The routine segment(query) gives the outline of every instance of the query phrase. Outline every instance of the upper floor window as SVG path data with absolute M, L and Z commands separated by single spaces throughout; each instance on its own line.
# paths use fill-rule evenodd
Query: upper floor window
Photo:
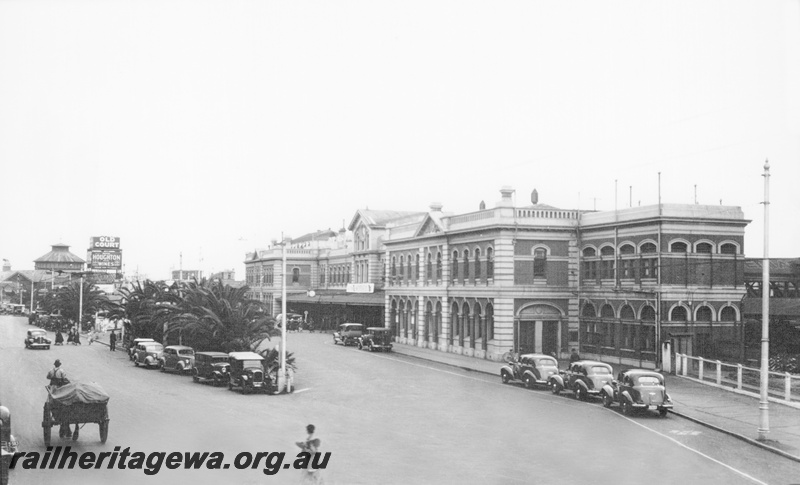
M 481 254 L 480 248 L 476 248 L 475 252 L 474 263 L 474 269 L 475 275 L 474 275 L 476 279 L 480 279 L 481 277 L 481 269 L 480 252 Z
M 731 243 L 725 243 L 720 246 L 720 253 L 725 254 L 734 254 L 732 255 L 738 254 L 738 251 L 736 245 Z
M 712 253 L 712 245 L 709 243 L 703 242 L 705 243 L 697 243 L 695 252 L 698 253 L 703 253 L 708 254 Z
M 654 243 L 648 242 L 643 244 L 642 245 L 640 249 L 640 253 L 653 253 L 657 252 L 656 250 L 656 246 Z
M 536 248 L 534 251 L 534 260 L 533 271 L 534 277 L 541 277 L 546 276 L 546 269 L 547 253 L 546 249 L 542 248 Z
M 463 255 L 463 276 L 464 280 L 468 280 L 470 277 L 470 266 L 469 268 L 470 260 L 470 254 L 468 249 L 465 249 Z
M 641 320 L 644 322 L 655 322 L 655 310 L 651 305 L 647 305 L 642 308 L 641 315 Z
M 409 253 L 407 260 L 407 276 L 410 281 L 413 277 L 412 272 L 412 258 L 410 254 Z
M 443 263 L 442 258 L 442 254 L 441 252 L 437 252 L 437 259 L 436 276 L 437 280 L 441 280 L 442 278 Z
M 720 321 L 728 322 L 732 322 L 736 321 L 736 312 L 734 308 L 730 306 L 726 306 L 721 310 L 720 315 Z
M 613 246 L 605 246 L 601 248 L 600 253 L 603 256 L 612 256 L 616 253 Z
M 415 280 L 419 278 L 420 264 L 420 255 L 417 253 L 415 256 L 415 261 L 414 276 L 413 276 Z
M 584 257 L 595 257 L 596 253 L 595 249 L 591 247 L 587 247 L 586 249 L 585 247 L 582 253 Z
M 705 305 L 698 308 L 696 314 L 696 321 L 701 322 L 712 322 L 712 309 Z
M 596 317 L 596 312 L 594 306 L 588 303 L 586 303 L 583 307 L 581 314 L 581 316 L 586 317 Z
M 670 321 L 678 321 L 683 322 L 687 321 L 687 313 L 685 308 L 681 306 L 673 308 L 670 317 Z
M 432 268 L 432 257 L 430 252 L 428 252 L 426 256 L 426 279 L 430 280 L 430 278 L 431 280 L 433 275 Z
M 405 277 L 405 261 L 404 256 L 401 255 L 399 259 L 399 279 L 402 281 Z
M 356 250 L 361 251 L 369 249 L 369 245 L 368 234 L 366 227 L 362 226 L 357 230 L 355 237 L 356 239 Z
M 601 317 L 604 318 L 615 318 L 615 313 L 613 307 L 609 304 L 605 304 L 601 309 Z
M 458 251 L 454 251 L 452 254 L 452 260 L 451 265 L 452 269 L 451 273 L 451 279 L 455 280 L 456 279 L 458 278 Z
M 626 255 L 633 254 L 635 253 L 635 249 L 633 245 L 629 244 L 625 244 L 620 247 L 620 254 Z
M 292 269 L 292 283 L 299 283 L 300 275 L 300 269 L 296 267 Z
M 621 308 L 620 313 L 620 318 L 626 320 L 635 320 L 635 315 L 633 309 L 630 305 L 625 305 Z
M 493 253 L 493 248 L 489 247 L 491 248 L 487 248 L 487 278 L 493 278 L 494 261 L 493 257 L 494 251 Z
M 687 244 L 684 242 L 677 241 L 679 242 L 673 242 L 670 246 L 670 251 L 674 253 L 686 253 L 688 250 Z

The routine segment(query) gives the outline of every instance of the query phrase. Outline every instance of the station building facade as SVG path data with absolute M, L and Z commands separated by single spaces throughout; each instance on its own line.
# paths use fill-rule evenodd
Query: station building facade
M 397 342 L 496 361 L 508 350 L 566 355 L 575 347 L 583 357 L 643 367 L 661 367 L 662 357 L 676 351 L 711 358 L 737 358 L 742 334 L 742 299 L 746 293 L 743 270 L 744 230 L 748 223 L 739 207 L 665 204 L 599 212 L 559 209 L 539 202 L 535 190 L 530 205 L 515 207 L 512 188 L 503 188 L 497 206 L 463 214 L 444 213 L 440 204 L 432 204 L 428 212 L 357 211 L 349 226 L 338 233 L 313 232 L 287 246 L 287 274 L 281 274 L 281 246 L 248 254 L 245 262 L 250 293 L 277 312 L 283 277 L 287 283 L 289 311 L 328 319 L 328 325 L 349 321 L 389 327 Z

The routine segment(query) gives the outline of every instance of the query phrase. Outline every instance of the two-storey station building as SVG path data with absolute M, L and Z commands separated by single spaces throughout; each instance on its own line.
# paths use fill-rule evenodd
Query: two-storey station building
M 515 207 L 512 188 L 503 188 L 497 206 L 463 214 L 444 213 L 441 204 L 431 204 L 429 212 L 357 211 L 346 231 L 310 234 L 287 248 L 288 265 L 286 278 L 289 310 L 338 324 L 345 320 L 390 327 L 397 342 L 497 361 L 508 350 L 566 355 L 576 347 L 583 357 L 646 367 L 660 367 L 662 353 L 673 351 L 718 358 L 737 357 L 743 329 L 741 303 L 745 293 L 743 266 L 744 215 L 739 207 L 663 204 L 610 211 L 587 211 L 560 209 L 539 202 L 535 190 L 530 205 Z M 281 288 L 280 269 L 282 248 L 276 247 L 248 254 L 246 264 L 252 295 L 269 303 L 279 300 Z

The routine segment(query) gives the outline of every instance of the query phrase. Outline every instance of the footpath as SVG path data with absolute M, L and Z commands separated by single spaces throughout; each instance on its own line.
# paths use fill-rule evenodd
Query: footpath
M 685 377 L 665 374 L 666 386 L 674 404 L 672 414 L 692 421 L 793 460 L 800 462 L 800 409 L 775 402 L 769 402 L 769 430 L 766 441 L 757 440 L 760 416 L 759 398 L 741 394 L 701 383 Z M 495 376 L 499 381 L 502 363 L 479 359 L 397 343 L 393 343 L 393 351 L 403 355 Z M 565 368 L 567 360 L 562 360 L 559 368 Z

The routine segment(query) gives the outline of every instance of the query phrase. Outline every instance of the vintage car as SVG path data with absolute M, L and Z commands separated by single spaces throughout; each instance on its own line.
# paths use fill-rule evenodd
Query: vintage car
M 45 330 L 36 328 L 38 329 L 31 329 L 27 331 L 27 335 L 24 341 L 25 346 L 27 349 L 31 349 L 40 348 L 49 349 L 51 345 L 51 340 L 47 337 L 47 333 Z
M 357 345 L 359 349 L 366 349 L 371 352 L 376 350 L 385 351 L 391 351 L 392 347 L 392 335 L 390 329 L 383 327 L 367 327 L 367 334 L 363 334 L 357 337 Z
M 134 360 L 134 356 L 137 349 L 138 344 L 146 342 L 156 342 L 151 338 L 135 338 L 132 343 L 128 350 L 129 358 L 130 360 Z
M 266 373 L 263 366 L 264 358 L 260 355 L 253 352 L 232 352 L 228 354 L 229 365 L 228 384 L 229 391 L 239 387 L 241 393 L 248 393 L 256 391 L 261 392 L 266 392 L 274 390 L 271 379 Z
M 212 380 L 215 386 L 220 385 L 228 380 L 229 367 L 230 367 L 228 354 L 221 352 L 196 352 L 195 357 L 194 366 L 192 371 L 194 382 Z
M 160 357 L 160 367 L 162 372 L 173 371 L 181 373 L 191 371 L 193 367 L 195 359 L 195 355 L 194 351 L 191 347 L 178 345 L 164 347 Z
M 0 454 L 5 462 L 0 466 L 5 468 L 0 469 L 0 473 L 7 471 L 10 459 L 18 450 L 19 443 L 11 433 L 11 412 L 7 407 L 0 405 Z M 8 483 L 7 482 L 0 482 L 1 483 Z
M 558 374 L 559 370 L 557 361 L 554 357 L 544 354 L 537 354 L 522 354 L 517 360 L 513 360 L 502 366 L 500 371 L 502 382 L 506 384 L 512 381 L 520 381 L 524 383 L 526 388 L 531 389 L 538 385 L 547 386 L 551 376 Z
M 339 326 L 338 331 L 334 332 L 333 336 L 335 344 L 341 343 L 345 346 L 358 344 L 358 338 L 362 335 L 364 326 L 363 324 L 353 323 L 344 323 Z
M 617 379 L 605 385 L 601 392 L 604 407 L 609 407 L 616 402 L 620 405 L 624 414 L 629 415 L 636 410 L 657 410 L 662 417 L 667 415 L 668 410 L 674 406 L 666 391 L 664 378 L 662 374 L 654 371 L 642 369 L 630 369 L 619 374 Z
M 602 362 L 586 360 L 572 362 L 566 371 L 561 371 L 557 374 L 551 376 L 548 381 L 552 392 L 556 395 L 563 391 L 569 391 L 573 392 L 576 398 L 583 401 L 587 400 L 589 396 L 599 396 L 604 386 L 613 380 L 613 370 L 611 365 Z
M 152 341 L 148 342 L 142 342 L 138 344 L 134 353 L 133 361 L 135 366 L 144 365 L 148 367 L 158 367 L 160 364 L 161 353 L 163 352 L 164 348 L 162 344 Z

